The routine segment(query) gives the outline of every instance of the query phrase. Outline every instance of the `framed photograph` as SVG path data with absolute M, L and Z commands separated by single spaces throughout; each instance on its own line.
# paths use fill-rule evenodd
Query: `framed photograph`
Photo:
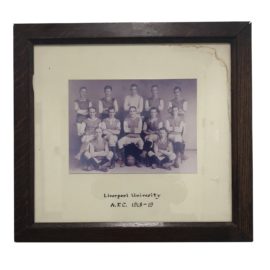
M 91 242 L 108 241 L 112 242 L 217 241 L 253 241 L 252 202 L 251 33 L 251 24 L 247 22 L 215 22 L 209 23 L 115 23 L 93 24 L 14 24 L 14 87 L 15 129 L 15 241 L 22 242 Z

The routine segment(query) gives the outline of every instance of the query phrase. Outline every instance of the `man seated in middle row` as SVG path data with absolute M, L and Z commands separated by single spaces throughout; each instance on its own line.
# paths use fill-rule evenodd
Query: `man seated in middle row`
M 140 136 L 142 129 L 142 120 L 140 116 L 138 115 L 137 110 L 135 106 L 131 106 L 129 109 L 129 113 L 128 115 L 125 119 L 123 124 L 123 128 L 126 135 L 119 140 L 118 142 L 118 146 L 120 154 L 120 166 L 123 167 L 125 163 L 125 151 L 124 147 L 129 146 L 127 145 L 133 144 L 136 146 L 137 150 L 138 151 L 134 151 L 134 157 L 136 160 L 136 166 L 141 167 L 141 160 L 140 155 L 142 152 L 143 147 L 144 143 L 141 137 Z
M 121 129 L 121 124 L 119 120 L 120 119 L 115 118 L 115 116 L 116 112 L 114 107 L 110 107 L 108 110 L 109 116 L 103 120 L 100 126 L 102 127 L 104 137 L 107 141 L 108 142 L 110 151 L 112 151 L 113 155 L 113 157 L 111 163 L 111 168 L 112 170 L 115 166 L 116 156 L 116 146 L 118 141 L 118 137 L 120 133 Z
M 85 151 L 87 147 L 89 142 L 93 140 L 95 137 L 95 129 L 100 126 L 101 121 L 100 119 L 96 117 L 96 110 L 94 107 L 90 107 L 89 110 L 89 117 L 82 122 L 81 127 L 81 135 L 80 133 L 81 139 L 81 144 L 80 149 L 76 156 L 74 157 L 78 160 L 80 160 L 82 155 Z
M 144 122 L 143 127 L 143 131 L 142 136 L 144 140 L 144 144 L 143 151 L 141 156 L 145 159 L 147 167 L 149 165 L 148 161 L 147 154 L 153 147 L 154 142 L 158 139 L 159 131 L 159 129 L 163 127 L 163 122 L 160 117 L 158 109 L 156 107 L 152 107 L 150 110 L 150 115 Z

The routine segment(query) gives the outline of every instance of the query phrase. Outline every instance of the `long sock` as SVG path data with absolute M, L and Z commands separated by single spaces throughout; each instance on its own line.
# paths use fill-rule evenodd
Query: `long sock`
M 123 162 L 125 162 L 125 149 L 123 148 L 121 149 L 119 149 L 119 159 Z
M 182 143 L 178 142 L 174 142 L 176 143 L 173 143 L 173 148 L 175 153 L 177 154 L 181 152 L 182 148 Z
M 99 164 L 99 166 L 101 166 L 110 161 L 109 160 L 109 159 L 105 157 L 104 157 Z
M 112 150 L 113 156 L 111 162 L 113 164 L 115 164 L 116 156 L 116 147 L 114 146 L 110 146 L 109 148 L 111 152 Z
M 151 165 L 155 164 L 159 166 L 160 162 L 158 158 L 154 155 L 150 157 L 149 156 L 150 165 Z
M 148 151 L 146 152 L 150 151 L 150 150 L 152 146 L 152 142 L 150 141 L 145 141 L 144 145 L 143 150 Z
M 92 165 L 95 169 L 96 168 L 98 167 L 98 163 L 92 158 L 91 157 L 88 161 L 88 165 Z
M 160 165 L 162 165 L 169 162 L 170 161 L 168 157 L 165 157 L 164 159 L 160 161 Z

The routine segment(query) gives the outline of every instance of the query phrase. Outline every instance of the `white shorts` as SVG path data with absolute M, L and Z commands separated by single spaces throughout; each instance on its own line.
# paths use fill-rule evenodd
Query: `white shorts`
M 111 160 L 113 156 L 113 152 L 111 151 L 109 151 L 109 152 L 106 156 L 107 159 L 110 160 Z M 88 159 L 92 158 L 92 157 L 89 151 L 86 151 L 84 154 L 87 159 Z M 98 158 L 94 158 L 97 162 L 99 159 Z
M 173 142 L 183 142 L 183 139 L 181 134 L 180 133 L 172 132 L 174 133 L 170 133 L 168 136 L 168 139 L 172 141 Z
M 153 142 L 157 141 L 158 139 L 158 135 L 156 134 L 150 134 L 145 136 L 145 140 L 147 140 Z
M 141 149 L 142 151 L 144 143 L 141 137 L 140 136 L 136 137 L 133 137 L 125 136 L 120 139 L 119 138 L 118 145 L 119 149 L 121 149 L 125 146 L 130 144 L 133 143 L 139 147 L 139 149 Z
M 175 160 L 176 156 L 174 153 L 169 153 L 169 155 L 165 155 L 160 153 L 161 154 L 157 157 L 160 159 L 160 157 L 162 161 L 162 157 L 166 157 L 167 156 L 171 162 L 172 161 Z M 149 151 L 148 156 L 150 157 L 156 155 L 153 151 Z
M 86 134 L 82 136 L 81 141 L 83 143 L 88 143 L 94 139 L 95 138 L 95 134 L 94 136 L 93 134 L 89 135 Z
M 110 147 L 111 146 L 116 146 L 116 144 L 118 140 L 118 136 L 113 134 L 108 134 L 103 137 L 108 141 Z

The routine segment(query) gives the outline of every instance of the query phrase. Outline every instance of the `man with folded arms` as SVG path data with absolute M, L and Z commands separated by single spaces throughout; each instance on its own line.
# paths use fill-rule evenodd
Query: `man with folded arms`
M 118 137 L 120 133 L 121 129 L 121 125 L 120 121 L 116 118 L 115 117 L 115 111 L 114 107 L 112 107 L 108 109 L 109 117 L 105 118 L 102 122 L 101 125 L 101 129 L 102 127 L 104 137 L 107 141 L 109 146 L 110 151 L 113 153 L 113 157 L 111 161 L 111 168 L 112 170 L 115 166 L 116 154 L 116 146 L 118 141 Z

